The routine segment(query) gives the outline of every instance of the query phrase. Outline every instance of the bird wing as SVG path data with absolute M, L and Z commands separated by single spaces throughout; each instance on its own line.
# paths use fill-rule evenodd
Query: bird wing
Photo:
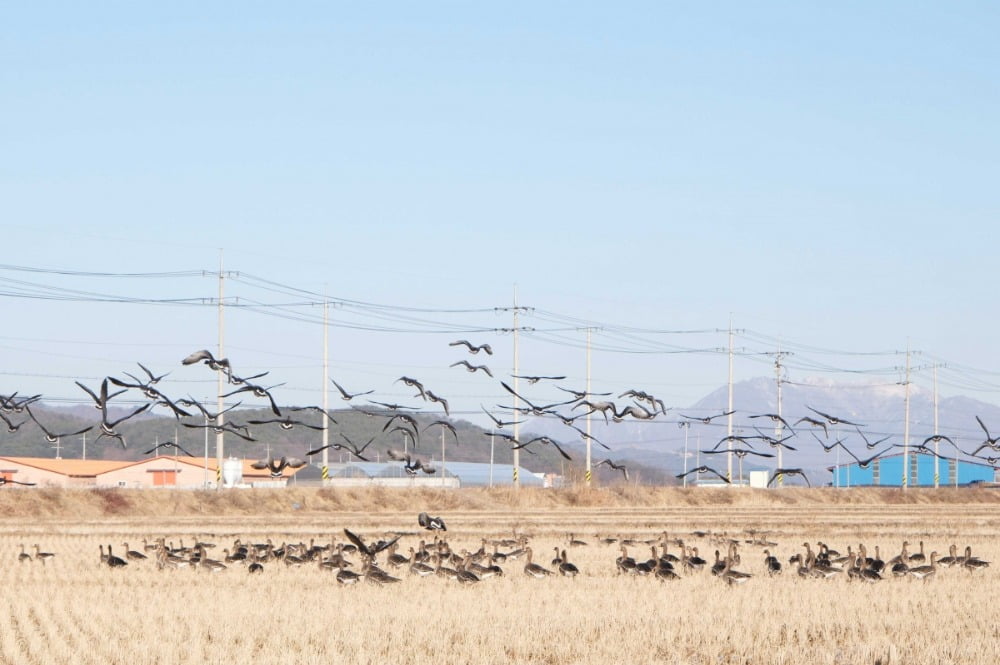
M 210 351 L 204 349 L 192 353 L 182 360 L 182 365 L 188 365 L 196 363 L 202 360 L 215 360 Z
M 371 549 L 364 542 L 361 538 L 346 528 L 343 529 L 346 536 L 361 552 L 370 557 L 374 555 Z

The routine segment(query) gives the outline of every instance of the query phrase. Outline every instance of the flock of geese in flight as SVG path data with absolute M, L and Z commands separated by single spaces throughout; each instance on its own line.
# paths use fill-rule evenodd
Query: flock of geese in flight
M 304 421 L 299 414 L 317 413 L 330 424 L 337 425 L 336 411 L 315 406 L 281 406 L 273 391 L 284 383 L 265 386 L 259 380 L 270 374 L 266 371 L 245 377 L 239 376 L 228 358 L 217 358 L 206 349 L 193 352 L 180 361 L 181 366 L 202 365 L 223 375 L 230 389 L 220 397 L 265 399 L 269 416 L 241 421 L 225 415 L 243 403 L 239 400 L 216 413 L 193 397 L 171 398 L 157 387 L 168 373 L 155 373 L 139 362 L 140 372 L 104 377 L 97 388 L 75 381 L 101 416 L 95 425 L 60 433 L 30 408 L 43 396 L 0 395 L 0 419 L 10 433 L 31 422 L 50 443 L 98 429 L 97 439 L 116 440 L 123 448 L 128 445 L 119 425 L 161 406 L 179 420 L 185 418 L 204 422 L 180 421 L 184 427 L 234 435 L 245 441 L 257 441 L 250 428 L 274 426 L 287 430 L 297 427 L 322 430 L 324 426 Z M 547 384 L 566 394 L 566 398 L 548 402 L 517 391 L 502 379 L 498 383 L 503 392 L 516 400 L 515 404 L 495 406 L 514 419 L 504 419 L 480 405 L 497 429 L 482 433 L 507 441 L 512 449 L 534 454 L 538 446 L 550 446 L 566 460 L 572 460 L 563 443 L 548 435 L 521 439 L 504 430 L 527 416 L 556 418 L 571 431 L 572 440 L 587 439 L 610 451 L 609 447 L 575 423 L 578 419 L 596 414 L 608 424 L 625 420 L 651 421 L 671 411 L 662 400 L 644 390 L 630 389 L 609 400 L 613 393 L 581 391 L 559 384 L 566 376 L 512 374 L 530 385 Z M 778 413 L 752 413 L 746 418 L 782 426 L 780 439 L 754 426 L 754 434 L 728 434 L 700 453 L 707 456 L 734 455 L 742 462 L 748 456 L 761 460 L 775 458 L 777 450 L 797 451 L 790 441 L 818 444 L 828 453 L 840 448 L 863 469 L 904 444 L 887 444 L 888 436 L 871 441 L 860 423 L 807 406 L 809 413 L 791 422 Z M 437 427 L 447 430 L 458 440 L 458 433 L 450 421 L 450 403 L 418 379 L 403 375 L 394 381 L 414 390 L 413 399 L 439 406 L 446 416 L 421 428 L 412 414 L 420 410 L 422 404 L 408 405 L 366 400 L 380 411 L 351 403 L 351 408 L 369 417 L 386 417 L 381 433 L 363 442 L 353 440 L 341 431 L 333 443 L 305 452 L 307 458 L 328 448 L 341 451 L 366 462 L 368 448 L 382 436 L 402 431 L 417 449 L 421 432 Z M 931 454 L 946 460 L 930 444 L 947 443 L 958 453 L 996 466 L 1000 461 L 1000 436 L 994 438 L 980 417 L 975 417 L 986 438 L 972 451 L 964 451 L 947 435 L 934 435 L 908 448 L 915 453 Z M 412 452 L 393 449 L 384 451 L 390 459 L 403 462 L 407 474 L 436 473 L 435 467 Z M 267 458 L 253 464 L 277 477 L 284 469 L 304 466 L 307 462 L 299 457 Z M 146 402 L 114 418 L 108 414 L 111 401 L 125 393 L 141 396 Z M 734 412 L 726 411 L 706 416 L 679 414 L 678 425 L 709 424 Z M 709 474 L 728 484 L 732 480 L 713 466 L 701 464 L 675 477 Z M 798 476 L 809 486 L 809 477 L 801 467 L 774 468 L 768 485 L 783 477 Z M 464 339 L 449 343 L 451 347 L 464 348 L 470 355 L 494 353 L 489 344 L 476 344 Z M 373 394 L 376 390 L 350 391 L 331 379 L 341 398 L 347 403 Z M 491 368 L 460 359 L 450 364 L 493 379 Z M 860 454 L 848 446 L 842 434 L 845 427 L 859 435 L 867 451 Z M 626 464 L 607 458 L 594 463 L 621 473 L 626 481 L 630 478 Z M 164 448 L 191 455 L 175 441 L 165 441 L 144 452 L 150 454 Z M 809 430 L 810 438 L 801 438 L 802 429 Z M 0 483 L 29 484 L 0 479 Z
M 259 543 L 244 543 L 238 538 L 215 559 L 207 554 L 216 544 L 199 541 L 190 546 L 169 544 L 164 537 L 143 541 L 143 549 L 135 550 L 122 542 L 123 557 L 115 554 L 111 545 L 99 544 L 100 563 L 112 568 L 124 568 L 134 563 L 155 562 L 157 569 L 193 569 L 217 572 L 244 565 L 250 574 L 263 573 L 269 564 L 297 567 L 310 566 L 333 573 L 340 584 L 353 584 L 363 580 L 378 585 L 401 582 L 407 571 L 411 577 L 439 576 L 467 584 L 505 575 L 515 561 L 527 577 L 578 576 L 582 569 L 566 553 L 590 545 L 572 533 L 553 548 L 554 556 L 549 565 L 536 559 L 529 536 L 515 532 L 511 538 L 479 538 L 476 549 L 454 547 L 444 536 L 448 529 L 442 517 L 419 513 L 416 524 L 434 536 L 430 543 L 425 537 L 407 546 L 406 554 L 399 552 L 401 538 L 415 538 L 416 532 L 391 532 L 369 540 L 345 527 L 342 540 L 334 536 L 305 542 L 276 544 L 269 538 Z M 972 573 L 989 568 L 990 562 L 973 555 L 970 544 L 960 554 L 958 544 L 951 543 L 946 557 L 933 550 L 928 554 L 921 539 L 918 551 L 911 551 L 909 541 L 903 541 L 898 553 L 884 560 L 878 544 L 870 550 L 863 542 L 839 552 L 825 542 L 805 543 L 784 562 L 773 553 L 779 545 L 759 530 L 748 529 L 742 538 L 696 530 L 686 538 L 670 537 L 666 531 L 651 537 L 595 536 L 595 543 L 620 554 L 612 561 L 609 555 L 603 569 L 585 571 L 594 575 L 611 574 L 652 578 L 664 582 L 708 573 L 731 585 L 743 584 L 757 575 L 772 577 L 792 574 L 799 578 L 846 579 L 873 584 L 892 577 L 931 581 L 942 569 L 953 568 Z M 36 543 L 31 554 L 22 543 L 18 559 L 21 563 L 52 560 L 56 554 L 42 551 Z M 714 560 L 702 558 L 697 542 L 714 551 Z M 746 554 L 746 550 L 757 547 L 757 555 Z M 745 572 L 749 564 L 756 572 Z

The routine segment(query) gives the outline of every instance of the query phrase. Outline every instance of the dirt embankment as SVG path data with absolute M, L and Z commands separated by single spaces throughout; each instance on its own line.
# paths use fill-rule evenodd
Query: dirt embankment
M 704 506 L 776 506 L 954 504 L 1000 504 L 1000 489 L 910 489 L 905 492 L 888 488 L 755 490 L 749 489 L 619 487 L 595 489 L 575 488 L 555 490 L 501 488 L 449 490 L 440 489 L 332 488 L 249 489 L 216 491 L 95 489 L 5 489 L 0 492 L 0 518 L 22 518 L 92 519 L 114 517 L 226 516 L 358 512 L 373 513 L 407 511 L 418 505 L 428 510 L 469 510 L 601 508 Z

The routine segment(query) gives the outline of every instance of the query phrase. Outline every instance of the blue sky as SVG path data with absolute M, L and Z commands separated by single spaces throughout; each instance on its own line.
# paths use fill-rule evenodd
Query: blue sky
M 511 321 L 496 314 L 454 315 L 440 311 L 511 305 L 515 284 L 520 302 L 538 309 L 520 322 L 548 333 L 521 335 L 521 367 L 526 373 L 567 374 L 576 386 L 585 374 L 581 326 L 602 324 L 592 362 L 595 389 L 643 388 L 683 407 L 726 380 L 726 357 L 710 353 L 667 354 L 663 350 L 719 348 L 731 314 L 738 330 L 737 379 L 771 373 L 757 355 L 783 340 L 795 353 L 791 375 L 895 382 L 900 358 L 825 353 L 922 350 L 917 366 L 946 360 L 945 389 L 997 403 L 993 222 L 998 215 L 998 8 L 986 3 L 719 3 L 506 3 L 488 8 L 470 3 L 292 3 L 173 3 L 162 5 L 40 3 L 5 8 L 0 25 L 0 207 L 8 265 L 88 272 L 151 273 L 217 269 L 223 248 L 225 268 L 339 299 L 385 304 L 394 333 L 331 328 L 331 375 L 395 401 L 406 398 L 395 376 L 422 373 L 469 411 L 504 398 L 497 386 L 446 366 L 461 357 L 446 343 L 461 335 L 494 344 L 499 375 L 512 369 L 511 335 L 414 332 L 401 306 L 432 310 L 424 318 L 454 326 L 508 327 Z M 190 350 L 215 345 L 215 310 L 209 306 L 108 305 L 6 296 L 3 390 L 79 398 L 72 380 L 120 372 L 138 360 L 166 371 Z M 271 308 L 271 315 L 237 310 L 227 315 L 227 348 L 236 365 L 270 369 L 290 401 L 311 399 L 321 348 L 319 325 Z M 209 277 L 104 278 L 0 271 L 0 278 L 140 298 L 212 298 L 217 284 Z M 227 293 L 271 305 L 289 298 L 237 280 Z M 701 334 L 641 333 L 650 343 L 624 339 L 624 326 L 650 330 L 707 330 Z M 202 389 L 176 369 L 177 391 Z M 818 361 L 835 370 L 880 370 L 863 374 L 813 371 Z

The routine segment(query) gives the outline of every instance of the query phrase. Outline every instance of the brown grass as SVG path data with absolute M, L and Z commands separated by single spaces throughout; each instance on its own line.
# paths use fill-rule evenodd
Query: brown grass
M 586 665 L 617 663 L 993 663 L 997 636 L 990 608 L 999 586 L 993 568 L 977 573 L 944 568 L 932 582 L 889 578 L 871 587 L 840 580 L 802 580 L 790 570 L 774 580 L 764 575 L 762 547 L 742 543 L 740 569 L 756 575 L 745 586 L 730 588 L 704 571 L 671 583 L 616 575 L 616 548 L 598 545 L 595 534 L 683 537 L 709 559 L 718 543 L 689 535 L 698 528 L 745 540 L 747 528 L 765 530 L 781 560 L 820 540 L 842 550 L 863 542 L 889 559 L 906 539 L 945 554 L 952 541 L 989 560 L 999 557 L 997 495 L 993 490 L 783 490 L 779 492 L 623 488 L 608 490 L 350 490 L 290 489 L 226 492 L 144 491 L 0 491 L 0 581 L 7 592 L 0 613 L 0 663 L 193 663 L 218 662 L 317 663 L 578 663 Z M 568 551 L 583 573 L 576 579 L 531 580 L 519 572 L 524 560 L 506 563 L 507 576 L 467 588 L 439 578 L 414 578 L 403 572 L 400 585 L 343 587 L 313 565 L 295 569 L 269 562 L 264 576 L 251 578 L 239 564 L 217 574 L 191 570 L 160 571 L 146 561 L 115 571 L 98 564 L 98 544 L 138 547 L 159 535 L 176 544 L 202 539 L 219 544 L 209 554 L 218 559 L 233 540 L 288 542 L 343 540 L 344 526 L 373 538 L 388 530 L 404 530 L 403 550 L 432 535 L 417 528 L 415 516 L 420 509 L 445 516 L 454 549 L 477 549 L 482 540 L 517 532 L 530 536 L 536 562 L 546 565 L 571 532 L 592 544 Z M 35 542 L 57 556 L 47 564 L 17 562 L 21 543 L 30 551 Z M 648 557 L 647 547 L 629 548 L 636 558 Z
M 366 488 L 297 488 L 212 491 L 101 489 L 46 489 L 0 490 L 0 514 L 12 517 L 95 518 L 120 515 L 136 517 L 226 515 L 276 515 L 292 513 L 365 512 L 402 511 L 418 505 L 432 511 L 509 509 L 584 508 L 707 506 L 801 506 L 979 504 L 1000 504 L 1000 489 L 911 489 L 905 492 L 887 488 L 749 490 L 702 488 L 663 488 L 622 486 L 589 489 L 582 487 L 561 490 L 494 488 L 452 490 L 431 488 L 408 489 Z

